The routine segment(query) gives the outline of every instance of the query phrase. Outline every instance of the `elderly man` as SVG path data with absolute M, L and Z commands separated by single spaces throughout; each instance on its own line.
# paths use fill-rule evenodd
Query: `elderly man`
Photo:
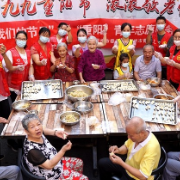
M 145 45 L 143 48 L 143 55 L 139 56 L 136 60 L 134 70 L 134 75 L 136 80 L 142 81 L 152 77 L 156 77 L 156 76 L 161 79 L 161 73 L 162 69 L 161 65 L 160 60 L 155 57 L 154 54 L 154 47 L 151 45 Z
M 114 173 L 120 176 L 122 180 L 153 180 L 153 176 L 151 176 L 152 171 L 157 168 L 160 157 L 160 147 L 159 143 L 154 135 L 146 129 L 146 125 L 144 121 L 140 118 L 138 117 L 134 117 L 127 123 L 126 127 L 126 131 L 128 136 L 128 140 L 125 143 L 125 144 L 118 148 L 117 146 L 112 146 L 108 149 L 110 153 L 109 158 L 104 158 L 100 159 L 99 164 L 100 174 L 101 180 L 109 180 L 111 176 L 111 173 Z M 125 162 L 118 156 L 116 154 L 124 155 L 127 154 L 127 157 Z

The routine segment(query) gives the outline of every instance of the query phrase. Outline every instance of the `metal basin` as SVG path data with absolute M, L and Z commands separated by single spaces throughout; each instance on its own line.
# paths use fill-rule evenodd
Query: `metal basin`
M 89 113 L 91 110 L 92 112 L 93 106 L 94 105 L 90 102 L 84 101 L 78 101 L 73 104 L 73 109 L 76 111 L 83 113 Z
M 12 108 L 17 111 L 24 111 L 30 108 L 31 104 L 32 103 L 28 100 L 17 100 L 19 101 L 15 101 L 12 105 Z
M 73 85 L 75 86 L 70 86 L 70 87 L 66 89 L 65 93 L 69 100 L 74 101 L 72 102 L 81 101 L 88 101 L 94 92 L 93 88 L 89 87 L 91 86 L 81 85 Z M 70 95 L 71 94 L 69 93 L 75 91 L 81 91 L 85 92 L 88 96 L 84 97 L 74 97 Z
M 155 87 L 159 86 L 159 85 L 161 81 L 160 79 L 156 77 L 151 77 L 153 78 L 149 78 L 146 80 L 148 83 L 149 84 L 153 87 Z
M 60 120 L 63 124 L 68 125 L 74 125 L 78 123 L 79 123 L 81 117 L 80 113 L 79 113 L 75 111 L 69 111 L 62 113 L 60 116 Z M 66 119 L 68 115 L 73 115 L 76 119 L 76 121 L 74 121 L 70 122 L 70 121 Z
M 174 98 L 174 97 L 170 95 L 160 94 L 156 94 L 158 95 L 154 95 L 153 98 L 158 99 L 169 100 L 173 100 Z

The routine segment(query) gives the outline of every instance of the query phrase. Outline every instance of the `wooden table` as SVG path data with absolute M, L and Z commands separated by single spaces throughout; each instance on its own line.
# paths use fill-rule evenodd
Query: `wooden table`
M 71 137 L 95 137 L 109 135 L 125 135 L 125 124 L 129 119 L 130 103 L 126 102 L 119 104 L 121 105 L 113 106 L 108 105 L 108 101 L 113 93 L 108 93 L 110 94 L 103 93 L 95 99 L 91 99 L 91 102 L 93 102 L 94 107 L 92 112 L 82 116 L 80 123 L 76 125 L 72 126 L 66 126 L 60 123 L 59 116 L 61 113 L 70 110 L 66 104 L 64 103 L 64 99 L 60 100 L 56 99 L 57 100 L 49 100 L 33 101 L 33 103 L 30 110 L 36 109 L 41 120 L 43 125 L 51 129 L 60 128 L 64 128 L 64 130 L 68 132 Z M 10 115 L 8 119 L 10 123 L 5 126 L 0 136 L 15 136 L 15 137 L 19 136 L 23 137 L 25 134 L 22 127 L 21 123 L 21 119 L 25 116 L 26 112 L 17 112 L 13 110 Z M 153 97 L 155 91 L 159 94 L 169 94 L 175 97 L 177 96 L 177 92 L 174 88 L 168 81 L 163 81 L 163 87 L 156 87 L 146 91 L 139 90 L 138 92 L 132 92 L 133 96 L 138 96 L 150 98 Z M 174 132 L 178 132 L 180 129 L 180 123 L 175 126 L 153 123 L 147 123 L 147 127 L 153 132 L 161 133 Z M 99 121 L 96 126 L 90 127 L 87 123 L 87 119 L 91 116 L 96 116 Z M 64 89 L 73 84 L 71 83 L 64 84 Z M 179 116 L 177 121 L 179 122 Z M 86 84 L 89 85 L 89 83 Z
M 128 120 L 129 122 L 130 103 L 126 102 L 124 102 L 119 105 L 115 106 L 111 106 L 107 103 L 109 98 L 111 97 L 113 93 L 108 94 L 106 93 L 104 94 L 102 94 L 101 97 L 103 103 L 103 109 L 105 117 L 107 129 L 107 133 L 111 135 L 114 134 L 121 134 L 119 133 L 125 134 L 125 125 Z M 140 90 L 137 92 L 135 92 L 131 93 L 135 96 L 139 96 L 148 98 L 152 98 L 154 94 L 153 90 L 157 92 L 155 93 L 162 94 L 167 94 L 171 95 L 175 97 L 177 96 L 177 92 L 168 81 L 163 81 L 164 85 L 163 87 L 156 87 L 152 88 L 152 90 L 145 90 L 147 91 Z M 147 122 L 147 128 L 153 132 L 159 133 L 176 132 L 180 130 L 180 115 L 177 120 L 178 122 L 177 126 L 154 123 L 151 123 Z

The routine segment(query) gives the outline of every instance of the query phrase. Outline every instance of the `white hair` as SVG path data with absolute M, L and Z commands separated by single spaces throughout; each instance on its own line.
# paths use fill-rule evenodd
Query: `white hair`
M 66 43 L 61 43 L 63 42 L 59 43 L 58 42 L 57 49 L 60 47 L 65 47 L 67 50 L 67 46 Z
M 87 43 L 89 43 L 90 40 L 95 40 L 97 45 L 98 43 L 98 41 L 96 37 L 95 36 L 91 36 L 87 39 Z

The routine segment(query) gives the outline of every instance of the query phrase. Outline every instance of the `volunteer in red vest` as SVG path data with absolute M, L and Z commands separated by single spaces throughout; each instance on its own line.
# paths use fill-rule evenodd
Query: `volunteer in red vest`
M 167 52 L 166 54 L 166 58 L 164 58 L 158 54 L 156 53 L 155 55 L 160 59 L 161 63 L 168 65 L 167 66 L 167 78 L 174 87 L 180 91 L 180 59 L 180 29 L 176 29 L 173 34 L 174 44 Z M 168 57 L 170 58 L 167 58 Z
M 133 43 L 133 40 L 128 37 L 131 35 L 132 28 L 131 24 L 127 23 L 123 23 L 121 26 L 122 38 L 118 39 L 114 42 L 114 46 L 112 48 L 112 52 L 115 56 L 116 54 L 115 66 L 114 64 L 114 69 L 118 68 L 120 65 L 119 56 L 120 58 L 121 53 L 127 53 L 129 57 L 129 63 L 132 64 L 132 56 L 133 56 L 135 52 L 134 48 L 135 50 L 135 40 Z M 109 67 L 109 65 L 106 66 Z
M 74 57 L 75 55 L 76 65 L 76 69 L 75 67 L 76 71 L 77 77 L 79 77 L 79 73 L 78 73 L 77 69 L 79 62 L 80 58 L 84 51 L 88 50 L 87 39 L 87 31 L 83 28 L 82 28 L 77 31 L 77 36 L 79 44 L 73 45 L 72 48 L 72 53 Z M 107 34 L 108 26 L 106 25 L 104 26 L 103 35 L 103 40 L 102 42 L 98 42 L 97 47 L 98 48 L 104 47 L 106 45 L 107 41 Z
M 7 79 L 9 88 L 11 92 L 11 99 L 13 103 L 16 98 L 18 94 L 20 94 L 21 89 L 21 85 L 23 81 L 34 80 L 34 70 L 32 64 L 31 55 L 30 50 L 27 50 L 25 49 L 27 40 L 27 33 L 24 31 L 18 31 L 16 34 L 15 39 L 16 37 L 16 46 L 7 51 L 7 53 L 6 54 L 12 64 L 12 68 L 7 64 L 3 61 L 3 65 L 7 73 Z
M 52 44 L 49 42 L 50 38 L 50 31 L 48 28 L 44 27 L 42 27 L 39 31 L 39 38 L 38 42 L 35 43 L 31 48 L 31 53 L 33 62 L 34 70 L 34 75 L 36 80 L 46 80 L 51 78 L 52 76 L 51 71 L 50 73 L 50 68 L 53 62 L 54 64 L 56 59 L 55 59 L 52 49 L 53 51 Z
M 146 39 L 146 43 L 148 44 L 152 44 L 154 46 L 154 50 L 157 52 L 161 53 L 164 58 L 165 56 L 167 51 L 173 44 L 173 37 L 169 33 L 165 31 L 166 23 L 166 18 L 162 16 L 158 16 L 156 20 L 156 25 L 157 31 L 153 32 L 153 28 L 150 26 L 148 30 L 148 34 Z M 166 72 L 166 67 L 163 63 L 162 65 L 162 79 L 167 79 Z
M 72 36 L 71 32 L 71 28 L 70 25 L 66 24 L 68 23 L 62 22 L 58 25 L 58 33 L 55 35 L 51 37 L 50 36 L 50 41 L 53 46 L 54 54 L 55 57 L 58 58 L 59 58 L 59 55 L 57 51 L 57 45 L 62 42 L 62 43 L 66 43 L 67 45 L 71 43 L 73 39 Z

